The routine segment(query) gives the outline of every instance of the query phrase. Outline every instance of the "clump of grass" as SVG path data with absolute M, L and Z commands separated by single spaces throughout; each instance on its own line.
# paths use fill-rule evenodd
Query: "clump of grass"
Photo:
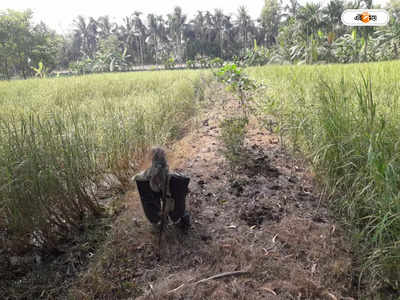
M 8 118 L 0 120 L 0 135 L 2 142 L 0 148 L 0 168 L 2 176 L 0 178 L 0 202 L 5 223 L 10 239 L 19 248 L 11 250 L 20 251 L 21 244 L 27 248 L 31 246 L 49 249 L 55 249 L 58 240 L 68 238 L 69 234 L 80 230 L 80 224 L 86 216 L 100 214 L 100 208 L 88 185 L 94 181 L 97 169 L 97 162 L 92 154 L 96 151 L 96 146 L 93 140 L 91 129 L 81 120 L 84 116 L 73 113 L 68 120 L 54 114 L 48 119 L 43 119 L 32 115 Z
M 273 113 L 281 130 L 301 147 L 302 151 L 309 157 L 321 182 L 327 189 L 333 208 L 339 212 L 342 219 L 352 233 L 354 250 L 355 270 L 359 280 L 355 284 L 365 287 L 365 292 L 388 298 L 385 292 L 399 290 L 400 286 L 400 184 L 400 157 L 398 137 L 400 122 L 398 100 L 400 89 L 393 83 L 399 81 L 399 74 L 395 71 L 398 66 L 398 62 L 340 66 L 339 65 L 271 68 L 260 68 L 251 70 L 256 77 L 266 79 L 270 87 L 267 92 L 268 100 L 260 99 L 261 109 L 264 113 Z
M 400 180 L 400 160 L 399 145 L 397 141 L 400 127 L 396 120 L 383 112 L 378 113 L 372 90 L 372 82 L 363 77 L 360 81 L 356 82 L 351 96 L 344 87 L 344 80 L 338 85 L 325 82 L 319 84 L 319 98 L 320 104 L 317 119 L 320 128 L 314 142 L 314 162 L 316 167 L 324 172 L 330 186 L 335 187 L 335 194 L 340 195 L 336 203 L 339 210 L 353 229 L 357 249 L 362 262 L 360 274 L 369 277 L 372 282 L 377 280 L 390 283 L 394 289 L 400 288 L 399 275 L 400 258 L 399 254 L 400 220 Z
M 198 105 L 198 99 L 196 95 L 203 86 L 199 81 L 210 80 L 199 72 L 182 71 L 145 74 L 109 74 L 50 79 L 19 81 L 0 83 L 0 217 L 0 232 L 7 232 L 8 243 L 12 251 L 37 247 L 50 250 L 56 248 L 58 242 L 81 230 L 81 225 L 87 217 L 101 214 L 102 210 L 96 199 L 92 188 L 100 174 L 107 172 L 112 172 L 125 182 L 134 171 L 144 152 L 153 144 L 165 144 L 180 136 L 189 119 L 195 115 Z

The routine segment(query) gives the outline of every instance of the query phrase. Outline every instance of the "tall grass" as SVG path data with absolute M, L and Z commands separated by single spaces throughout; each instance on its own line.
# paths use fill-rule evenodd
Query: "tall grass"
M 60 239 L 68 238 L 71 233 L 81 230 L 81 224 L 87 217 L 101 213 L 101 209 L 94 196 L 93 187 L 99 175 L 105 172 L 112 172 L 125 181 L 145 151 L 153 144 L 165 144 L 181 135 L 186 123 L 197 112 L 199 91 L 208 79 L 203 73 L 191 71 L 94 75 L 69 78 L 41 79 L 0 83 L 0 233 L 6 234 L 11 249 L 18 252 L 31 247 L 39 247 L 43 249 L 54 249 Z
M 369 293 L 385 293 L 384 289 L 395 291 L 400 289 L 400 146 L 399 142 L 400 122 L 399 102 L 400 98 L 400 83 L 399 61 L 373 64 L 254 68 L 248 72 L 259 80 L 263 79 L 269 87 L 266 94 L 259 101 L 262 114 L 272 112 L 279 124 L 279 128 L 298 147 L 309 156 L 321 182 L 326 186 L 331 195 L 332 207 L 338 211 L 352 233 L 358 279 L 357 284 L 363 283 L 368 284 Z

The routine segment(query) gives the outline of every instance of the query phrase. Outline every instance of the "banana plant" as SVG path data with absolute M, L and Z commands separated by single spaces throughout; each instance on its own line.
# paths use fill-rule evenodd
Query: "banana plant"
M 335 55 L 339 63 L 351 63 L 360 61 L 360 55 L 361 51 L 366 44 L 362 40 L 358 38 L 357 33 L 357 29 L 353 29 L 352 34 L 346 34 L 336 40 L 334 44 L 335 48 Z
M 30 68 L 35 72 L 35 75 L 36 77 L 45 78 L 47 73 L 47 69 L 44 65 L 42 61 L 40 61 L 37 68 L 33 67 Z

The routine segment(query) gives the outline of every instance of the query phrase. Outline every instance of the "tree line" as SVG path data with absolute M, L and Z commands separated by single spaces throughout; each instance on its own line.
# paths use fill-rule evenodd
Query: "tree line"
M 400 0 L 391 0 L 386 8 L 391 14 L 389 25 L 384 27 L 349 27 L 342 24 L 341 15 L 345 8 L 375 8 L 371 0 L 358 0 L 352 1 L 332 0 L 323 5 L 310 2 L 301 6 L 297 0 L 291 0 L 285 5 L 279 0 L 265 0 L 259 19 L 253 20 L 244 6 L 240 7 L 235 15 L 226 15 L 220 8 L 213 11 L 199 11 L 192 19 L 188 19 L 180 7 L 175 7 L 173 11 L 165 16 L 150 14 L 144 16 L 141 12 L 135 11 L 120 23 L 112 22 L 109 16 L 103 16 L 98 18 L 78 16 L 74 21 L 70 33 L 65 35 L 58 34 L 42 22 L 35 25 L 32 21 L 33 13 L 29 10 L 21 12 L 10 10 L 0 11 L 0 78 L 7 79 L 17 75 L 24 78 L 35 75 L 41 76 L 47 72 L 55 70 L 74 70 L 81 73 L 131 70 L 134 66 L 163 64 L 170 66 L 179 63 L 194 67 L 201 65 L 201 58 L 218 58 L 222 60 L 232 60 L 251 65 L 260 65 L 268 63 L 346 63 L 354 62 L 399 59 L 400 34 Z

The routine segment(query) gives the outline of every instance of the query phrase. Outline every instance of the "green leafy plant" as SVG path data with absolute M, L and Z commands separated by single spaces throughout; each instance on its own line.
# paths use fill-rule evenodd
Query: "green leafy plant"
M 74 72 L 81 75 L 84 74 L 88 74 L 94 72 L 94 63 L 92 59 L 88 57 L 87 58 L 74 62 L 70 64 L 70 69 Z
M 164 63 L 165 70 L 166 69 L 171 69 L 175 68 L 176 64 L 176 62 L 174 58 L 173 57 L 169 57 L 171 58 L 166 59 Z
M 228 85 L 228 89 L 236 94 L 237 94 L 243 114 L 247 117 L 248 113 L 249 103 L 250 98 L 251 100 L 251 92 L 255 91 L 259 87 L 256 81 L 251 79 L 244 73 L 242 69 L 235 64 L 227 64 L 219 69 L 215 74 L 218 80 Z
M 209 59 L 206 57 L 202 57 L 198 59 L 198 62 L 201 68 L 209 68 Z
M 245 75 L 241 68 L 240 68 L 235 64 L 227 64 L 219 69 L 215 74 L 218 80 L 228 85 L 228 90 L 236 94 L 239 97 L 240 111 L 239 115 L 228 118 L 222 121 L 220 125 L 221 131 L 220 139 L 221 139 L 223 145 L 223 149 L 222 151 L 225 157 L 230 163 L 232 166 L 237 164 L 243 157 L 244 151 L 244 142 L 247 130 L 248 120 L 249 101 L 251 98 L 251 92 L 256 90 L 258 86 L 256 82 Z
M 225 119 L 220 123 L 221 133 L 219 137 L 222 143 L 223 147 L 222 152 L 224 156 L 232 166 L 238 165 L 243 159 L 245 137 L 247 132 L 248 118 L 240 116 L 232 117 Z
M 36 77 L 45 78 L 47 73 L 47 69 L 44 65 L 42 61 L 41 60 L 38 64 L 38 68 L 32 67 L 31 68 L 35 73 L 35 75 Z
M 187 68 L 191 69 L 195 69 L 196 67 L 196 62 L 193 60 L 187 60 L 186 63 Z
M 223 59 L 222 59 L 218 57 L 217 57 L 213 59 L 212 58 L 209 62 L 209 65 L 212 67 L 218 68 L 222 67 L 224 63 Z
M 270 60 L 271 56 L 271 52 L 269 49 L 262 47 L 257 46 L 257 43 L 255 39 L 254 41 L 254 45 L 253 49 L 249 50 L 248 50 L 246 54 L 242 60 L 241 64 L 243 64 L 247 66 L 260 66 L 268 64 Z

